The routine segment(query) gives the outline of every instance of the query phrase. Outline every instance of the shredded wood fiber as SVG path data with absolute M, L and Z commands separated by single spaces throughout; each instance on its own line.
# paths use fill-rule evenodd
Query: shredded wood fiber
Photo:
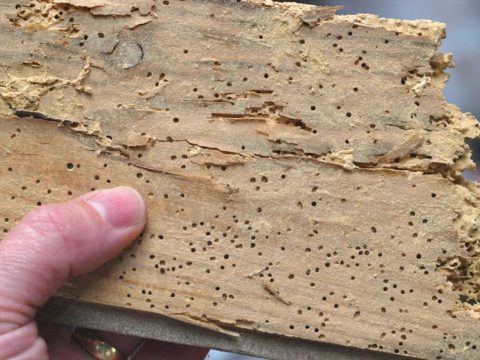
M 431 359 L 471 359 L 479 357 L 480 275 L 478 220 L 479 187 L 462 179 L 462 171 L 473 166 L 465 140 L 480 136 L 476 119 L 445 102 L 441 91 L 447 79 L 445 68 L 452 66 L 452 55 L 437 53 L 446 26 L 437 22 L 382 19 L 372 15 L 337 16 L 334 8 L 255 0 L 232 1 L 220 0 L 157 1 L 69 0 L 39 0 L 15 2 L 0 0 L 0 227 L 5 233 L 30 209 L 44 203 L 66 200 L 90 190 L 121 185 L 135 186 L 145 197 L 149 207 L 149 223 L 142 236 L 121 256 L 94 273 L 72 281 L 60 292 L 63 297 L 158 313 L 237 336 L 245 329 Z

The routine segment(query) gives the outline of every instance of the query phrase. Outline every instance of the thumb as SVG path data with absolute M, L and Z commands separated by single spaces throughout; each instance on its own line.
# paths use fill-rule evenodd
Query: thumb
M 92 192 L 66 203 L 42 206 L 30 212 L 0 243 L 0 359 L 13 357 L 42 359 L 48 358 L 45 342 L 38 337 L 36 326 L 32 319 L 37 308 L 56 292 L 70 276 L 76 276 L 92 270 L 116 255 L 132 241 L 142 230 L 146 221 L 145 203 L 137 191 L 127 187 L 120 187 L 112 189 Z

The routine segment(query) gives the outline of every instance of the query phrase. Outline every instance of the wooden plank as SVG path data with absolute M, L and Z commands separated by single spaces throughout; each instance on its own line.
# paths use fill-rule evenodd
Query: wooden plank
M 147 198 L 150 220 L 142 237 L 120 257 L 93 273 L 73 281 L 61 291 L 62 297 L 161 314 L 236 336 L 242 329 L 426 358 L 473 358 L 478 344 L 478 314 L 477 185 L 463 181 L 460 171 L 473 165 L 464 139 L 478 136 L 478 126 L 471 116 L 446 103 L 441 94 L 451 57 L 436 52 L 446 29 L 439 22 L 384 20 L 371 15 L 335 16 L 333 8 L 255 1 L 138 1 L 134 7 L 126 1 L 43 1 L 12 3 L 0 0 L 4 16 L 0 20 L 0 63 L 5 70 L 0 76 L 0 213 L 5 233 L 28 209 L 44 203 L 64 200 L 90 190 L 120 185 L 134 186 Z
M 282 360 L 300 359 L 305 360 L 352 360 L 402 360 L 413 359 L 408 357 L 381 352 L 337 345 L 323 342 L 311 341 L 293 337 L 286 337 L 259 332 L 239 329 L 241 337 L 233 337 L 214 331 L 148 312 L 142 312 L 121 308 L 108 307 L 93 303 L 87 303 L 69 299 L 53 298 L 37 313 L 37 318 L 46 321 L 74 325 L 91 329 L 114 332 L 167 342 L 214 349 L 259 357 L 263 359 Z

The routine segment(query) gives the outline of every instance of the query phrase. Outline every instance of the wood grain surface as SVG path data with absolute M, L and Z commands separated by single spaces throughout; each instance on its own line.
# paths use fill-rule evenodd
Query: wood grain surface
M 91 190 L 122 185 L 134 186 L 146 197 L 150 220 L 142 236 L 123 254 L 94 273 L 72 280 L 59 294 L 66 298 L 161 314 L 236 336 L 243 329 L 430 359 L 480 359 L 479 305 L 478 186 L 462 179 L 462 171 L 473 166 L 465 140 L 479 136 L 477 120 L 446 103 L 441 93 L 447 77 L 443 70 L 452 65 L 451 55 L 437 53 L 446 26 L 426 20 L 404 21 L 378 18 L 372 15 L 338 16 L 335 8 L 266 1 L 184 1 L 40 0 L 12 2 L 0 0 L 0 228 L 5 234 L 30 209 L 45 203 L 66 200 Z

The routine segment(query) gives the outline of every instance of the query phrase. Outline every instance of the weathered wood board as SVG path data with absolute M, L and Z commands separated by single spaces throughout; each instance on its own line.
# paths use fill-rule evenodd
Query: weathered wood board
M 234 335 L 244 329 L 430 359 L 478 359 L 479 334 L 478 185 L 464 181 L 460 173 L 473 165 L 465 139 L 479 136 L 477 120 L 446 103 L 441 93 L 447 77 L 443 70 L 452 65 L 451 55 L 436 52 L 445 33 L 444 24 L 427 21 L 384 20 L 371 15 L 336 16 L 335 9 L 267 1 L 184 1 L 40 0 L 12 2 L 0 0 L 0 228 L 6 233 L 29 209 L 47 202 L 62 201 L 93 189 L 124 185 L 134 186 L 147 198 L 150 220 L 141 238 L 121 256 L 94 273 L 73 281 L 60 292 L 63 297 L 157 313 Z

